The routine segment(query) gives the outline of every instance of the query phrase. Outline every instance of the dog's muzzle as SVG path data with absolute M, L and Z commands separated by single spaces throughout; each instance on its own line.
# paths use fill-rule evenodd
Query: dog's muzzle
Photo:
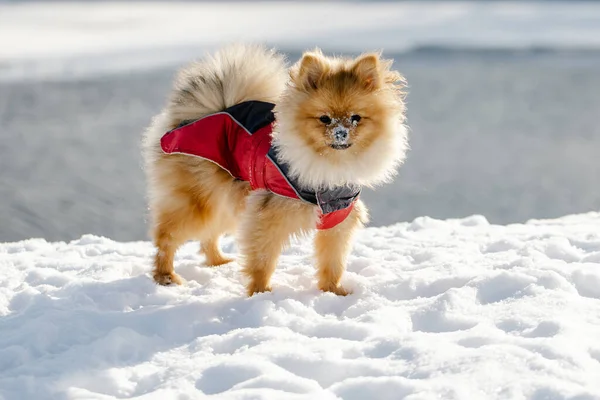
M 352 145 L 348 142 L 349 136 L 349 132 L 347 128 L 343 127 L 336 127 L 333 133 L 333 142 L 331 145 L 331 147 L 337 150 L 346 149 Z

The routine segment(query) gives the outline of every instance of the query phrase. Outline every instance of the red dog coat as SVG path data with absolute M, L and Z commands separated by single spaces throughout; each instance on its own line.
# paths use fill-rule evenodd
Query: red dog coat
M 166 154 L 185 154 L 200 157 L 215 163 L 227 171 L 232 177 L 249 182 L 253 189 L 265 189 L 278 195 L 307 202 L 319 206 L 320 215 L 317 229 L 329 229 L 343 221 L 349 214 L 360 193 L 360 188 L 355 186 L 344 186 L 323 190 L 311 190 L 300 186 L 297 181 L 289 176 L 287 164 L 278 161 L 276 149 L 271 146 L 271 134 L 275 118 L 272 111 L 274 104 L 256 101 L 250 101 L 236 105 L 218 113 L 212 114 L 195 121 L 187 121 L 179 127 L 168 132 L 161 138 L 161 147 Z

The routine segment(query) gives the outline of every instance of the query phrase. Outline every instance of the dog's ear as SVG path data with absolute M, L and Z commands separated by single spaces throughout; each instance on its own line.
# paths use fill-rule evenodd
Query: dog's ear
M 365 87 L 365 88 L 373 90 L 380 88 L 382 83 L 380 63 L 379 55 L 375 53 L 371 53 L 367 54 L 364 54 L 357 58 L 352 67 L 352 71 L 358 77 Z
M 300 86 L 306 89 L 317 89 L 320 81 L 326 71 L 328 66 L 321 53 L 318 49 L 312 52 L 307 52 L 303 54 L 296 79 L 297 83 Z

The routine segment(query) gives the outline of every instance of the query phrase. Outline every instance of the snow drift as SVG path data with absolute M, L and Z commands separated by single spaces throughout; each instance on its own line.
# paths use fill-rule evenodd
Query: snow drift
M 273 292 L 246 298 L 237 263 L 215 268 L 202 266 L 203 257 L 197 254 L 197 244 L 189 243 L 177 254 L 176 269 L 188 282 L 180 287 L 157 287 L 149 276 L 153 248 L 149 242 L 120 243 L 90 234 L 70 243 L 49 243 L 39 238 L 0 245 L 0 399 L 203 398 L 214 394 L 223 399 L 567 399 L 600 399 L 600 212 L 506 226 L 492 226 L 481 216 L 446 221 L 424 218 L 388 227 L 365 229 L 358 235 L 343 284 L 355 292 L 346 298 L 320 292 L 315 288 L 309 238 L 294 243 L 283 255 L 273 281 Z M 226 252 L 235 253 L 234 241 L 224 240 Z

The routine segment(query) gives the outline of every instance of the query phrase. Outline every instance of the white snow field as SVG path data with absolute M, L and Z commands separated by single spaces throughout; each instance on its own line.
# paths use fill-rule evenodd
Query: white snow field
M 288 51 L 300 51 L 317 46 L 336 52 L 361 52 L 367 50 L 385 49 L 387 53 L 396 53 L 422 46 L 478 48 L 493 49 L 497 48 L 526 49 L 537 47 L 557 49 L 600 49 L 600 3 L 574 1 L 552 2 L 521 1 L 503 2 L 428 1 L 376 2 L 363 1 L 247 2 L 212 1 L 56 2 L 0 3 L 0 80 L 17 80 L 43 78 L 71 79 L 92 74 L 113 71 L 144 69 L 186 62 L 212 48 L 232 41 L 249 41 L 270 43 Z
M 516 399 L 600 399 L 600 212 L 505 226 L 490 225 L 483 216 L 443 221 L 425 217 L 387 227 L 365 229 L 358 234 L 343 283 L 355 293 L 344 298 L 322 293 L 315 288 L 309 238 L 296 242 L 286 251 L 273 278 L 273 292 L 246 298 L 237 262 L 217 268 L 204 267 L 195 243 L 188 243 L 177 256 L 176 269 L 188 282 L 181 287 L 159 287 L 148 277 L 153 249 L 149 242 L 120 243 L 90 234 L 70 243 L 49 243 L 39 238 L 0 245 L 0 399 L 199 399 L 212 396 L 221 399 Z M 228 253 L 236 253 L 233 239 L 226 239 L 223 246 Z

